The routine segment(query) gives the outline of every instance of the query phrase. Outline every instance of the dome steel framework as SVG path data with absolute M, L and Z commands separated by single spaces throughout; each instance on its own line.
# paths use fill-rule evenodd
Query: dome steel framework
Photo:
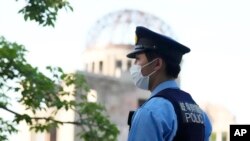
M 93 25 L 88 34 L 87 41 L 87 47 L 90 47 L 95 45 L 96 44 L 110 44 L 108 43 L 115 44 L 134 44 L 134 31 L 136 26 L 144 26 L 156 31 L 162 33 L 171 37 L 174 38 L 174 35 L 169 25 L 162 20 L 155 16 L 151 14 L 147 13 L 137 10 L 122 10 L 114 12 L 113 12 L 106 15 L 97 21 L 95 25 Z

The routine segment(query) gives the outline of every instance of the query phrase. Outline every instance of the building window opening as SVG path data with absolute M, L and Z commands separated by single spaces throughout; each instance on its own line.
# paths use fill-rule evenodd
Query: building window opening
M 57 136 L 56 126 L 54 129 L 53 127 L 50 131 L 50 140 L 48 141 L 56 141 L 57 139 L 56 134 Z
M 99 64 L 99 72 L 102 72 L 103 70 L 103 61 L 100 61 Z
M 115 68 L 122 68 L 122 61 L 120 60 L 116 60 L 115 66 L 117 67 Z
M 130 59 L 127 63 L 127 69 L 129 72 L 129 68 L 130 70 L 132 63 Z

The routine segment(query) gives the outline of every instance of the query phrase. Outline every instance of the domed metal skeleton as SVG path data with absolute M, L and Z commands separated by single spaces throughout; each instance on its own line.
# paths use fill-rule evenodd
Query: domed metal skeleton
M 94 44 L 103 44 L 101 45 L 108 44 L 134 44 L 134 35 L 135 27 L 141 25 L 139 26 L 144 26 L 156 31 L 162 33 L 171 37 L 174 38 L 173 32 L 172 31 L 168 25 L 162 20 L 155 16 L 151 14 L 136 10 L 121 10 L 119 11 L 113 12 L 108 14 L 97 21 L 95 25 L 91 28 L 87 38 L 87 47 L 92 47 L 96 45 Z

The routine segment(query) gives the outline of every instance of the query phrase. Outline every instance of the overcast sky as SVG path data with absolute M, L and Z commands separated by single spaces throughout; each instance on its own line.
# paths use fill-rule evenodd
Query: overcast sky
M 75 12 L 60 12 L 55 28 L 47 27 L 42 27 L 33 22 L 25 22 L 22 15 L 16 13 L 22 6 L 22 2 L 17 2 L 14 0 L 0 0 L 0 34 L 10 41 L 15 41 L 24 45 L 29 51 L 27 58 L 34 66 L 38 66 L 41 70 L 48 65 L 59 66 L 63 68 L 67 71 L 73 71 L 77 69 L 82 69 L 82 54 L 85 44 L 85 39 L 90 28 L 97 20 L 108 13 L 123 9 L 138 9 L 154 15 L 165 21 L 170 26 L 180 42 L 190 47 L 192 51 L 184 57 L 184 62 L 181 74 L 181 85 L 183 89 L 191 93 L 196 100 L 200 102 L 208 102 L 221 105 L 225 107 L 236 116 L 238 123 L 250 123 L 250 114 L 249 110 L 250 104 L 249 100 L 250 90 L 250 69 L 249 65 L 250 55 L 250 45 L 249 41 L 250 33 L 250 20 L 249 16 L 250 10 L 250 2 L 241 0 L 203 0 L 186 0 L 184 1 L 178 0 L 94 0 L 88 1 L 72 0 L 72 5 Z

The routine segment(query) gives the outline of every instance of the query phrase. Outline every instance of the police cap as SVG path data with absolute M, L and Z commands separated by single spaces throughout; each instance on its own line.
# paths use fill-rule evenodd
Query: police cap
M 135 47 L 133 51 L 126 56 L 129 58 L 135 58 L 135 56 L 136 54 L 148 51 L 152 51 L 161 54 L 166 59 L 167 59 L 173 63 L 178 64 L 181 62 L 182 56 L 186 53 L 190 52 L 190 49 L 187 47 L 172 39 L 171 38 L 161 34 L 159 34 L 144 27 L 140 26 L 138 26 L 135 31 L 136 35 Z

